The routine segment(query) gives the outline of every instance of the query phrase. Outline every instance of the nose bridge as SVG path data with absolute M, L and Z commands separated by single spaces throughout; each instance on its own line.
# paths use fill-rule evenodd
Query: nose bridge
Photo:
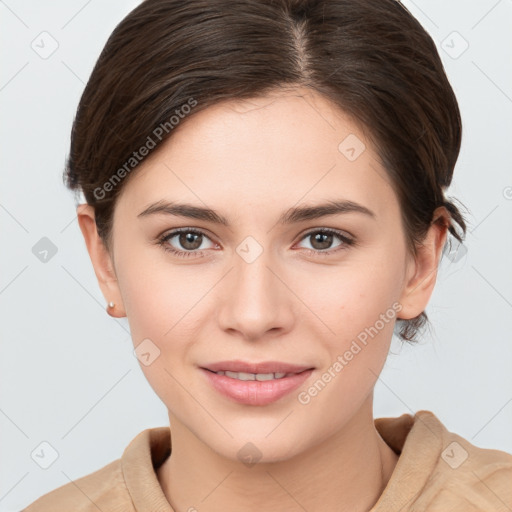
M 233 278 L 236 282 L 235 287 L 235 292 L 238 296 L 238 300 L 242 302 L 246 299 L 252 299 L 251 302 L 255 302 L 266 298 L 271 295 L 275 296 L 276 292 L 270 293 L 275 286 L 275 275 L 270 269 L 273 264 L 267 250 L 252 260 L 248 261 L 243 257 L 239 257 L 235 264 Z M 266 300 L 263 302 L 267 303 L 270 301 Z
M 271 329 L 286 327 L 286 322 L 291 321 L 291 314 L 290 305 L 285 295 L 286 288 L 276 274 L 280 275 L 271 250 L 264 250 L 262 246 L 252 238 L 248 237 L 236 249 L 237 254 L 233 255 L 233 268 L 228 277 L 229 284 L 222 295 L 219 316 L 222 329 L 235 329 L 248 338 L 257 338 L 263 336 L 265 332 Z

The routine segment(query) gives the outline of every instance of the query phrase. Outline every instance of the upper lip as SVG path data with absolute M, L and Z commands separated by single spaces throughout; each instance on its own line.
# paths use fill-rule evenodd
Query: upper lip
M 298 365 L 275 361 L 269 361 L 254 363 L 237 360 L 232 360 L 230 361 L 223 361 L 212 363 L 202 366 L 202 368 L 207 369 L 214 372 L 223 371 L 239 372 L 259 374 L 280 373 L 300 373 L 306 370 L 312 369 L 313 367 L 305 365 Z

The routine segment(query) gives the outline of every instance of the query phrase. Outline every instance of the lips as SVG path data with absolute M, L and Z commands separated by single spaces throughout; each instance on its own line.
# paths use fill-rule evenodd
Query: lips
M 312 366 L 291 364 L 283 362 L 274 361 L 270 361 L 255 363 L 251 363 L 238 360 L 232 360 L 230 361 L 224 361 L 207 364 L 201 367 L 212 372 L 225 372 L 227 371 L 236 373 L 259 374 L 297 374 L 313 368 Z
M 252 380 L 233 378 L 221 371 L 217 372 L 203 368 L 200 370 L 212 388 L 225 397 L 239 404 L 254 406 L 263 406 L 268 405 L 290 394 L 300 386 L 306 382 L 312 374 L 314 369 L 305 370 L 299 373 L 290 373 L 280 378 L 265 379 L 261 382 L 259 378 Z M 258 377 L 270 375 L 274 376 L 277 374 L 258 374 Z M 239 378 L 243 373 L 236 374 Z M 246 373 L 245 375 L 255 375 Z M 295 366 L 295 369 L 300 368 Z
M 232 360 L 206 364 L 200 368 L 210 385 L 218 392 L 231 400 L 240 404 L 255 406 L 265 406 L 277 401 L 289 394 L 305 382 L 314 371 L 314 367 L 306 365 L 299 365 L 276 361 L 254 362 L 246 362 L 239 360 Z

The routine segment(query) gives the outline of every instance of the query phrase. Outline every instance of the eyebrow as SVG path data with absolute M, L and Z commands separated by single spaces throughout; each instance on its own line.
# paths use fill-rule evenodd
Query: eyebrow
M 283 213 L 280 217 L 277 223 L 283 225 L 297 223 L 308 220 L 317 219 L 325 216 L 349 213 L 360 213 L 375 219 L 376 217 L 375 213 L 363 205 L 347 200 L 336 200 L 312 206 L 307 206 L 293 207 Z M 156 214 L 161 214 L 184 217 L 211 222 L 229 227 L 229 222 L 226 218 L 210 208 L 196 206 L 191 204 L 172 202 L 161 200 L 150 205 L 136 216 L 142 218 Z

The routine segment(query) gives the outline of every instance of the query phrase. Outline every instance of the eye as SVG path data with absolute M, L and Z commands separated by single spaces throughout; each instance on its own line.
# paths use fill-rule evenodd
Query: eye
M 343 233 L 333 229 L 327 228 L 321 228 L 323 229 L 318 229 L 308 232 L 301 240 L 311 239 L 311 243 L 312 249 L 307 248 L 307 253 L 313 255 L 327 256 L 349 247 L 355 245 L 355 239 L 346 235 Z M 337 237 L 340 242 L 333 250 L 327 250 L 332 246 L 333 240 Z
M 164 250 L 173 254 L 179 257 L 193 257 L 202 256 L 202 251 L 200 249 L 205 239 L 209 240 L 206 234 L 199 230 L 188 228 L 181 228 L 172 231 L 164 235 L 158 239 L 158 244 L 162 246 Z M 176 238 L 175 244 L 177 244 L 178 248 L 174 247 L 170 241 L 175 238 Z M 212 247 L 202 247 L 203 250 L 207 249 Z
M 167 252 L 169 252 L 179 257 L 200 257 L 203 255 L 202 251 L 213 247 L 202 247 L 205 240 L 211 240 L 204 232 L 199 230 L 190 228 L 179 228 L 165 234 L 157 240 L 158 244 Z M 311 249 L 306 248 L 306 254 L 314 256 L 327 256 L 347 248 L 356 244 L 355 239 L 339 231 L 328 228 L 322 228 L 311 231 L 303 236 L 301 240 L 312 239 Z M 336 237 L 341 242 L 332 250 L 328 250 Z M 170 242 L 176 238 L 174 245 Z

